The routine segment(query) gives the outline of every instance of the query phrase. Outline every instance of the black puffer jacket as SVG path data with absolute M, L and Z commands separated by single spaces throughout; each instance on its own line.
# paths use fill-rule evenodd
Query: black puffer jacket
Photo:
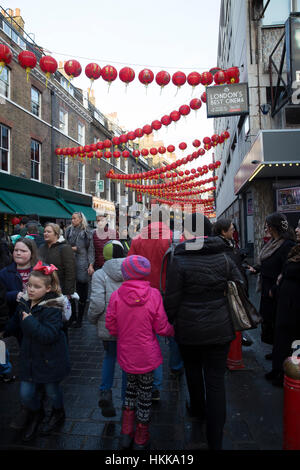
M 172 264 L 168 267 L 166 292 L 164 305 L 170 322 L 174 324 L 175 330 L 175 337 L 178 343 L 194 345 L 209 344 L 219 344 L 229 342 L 234 339 L 235 335 L 227 304 L 226 294 L 227 279 L 242 281 L 240 273 L 235 264 L 229 257 L 225 255 L 224 242 L 218 237 L 209 237 L 204 240 L 203 248 L 189 249 L 196 248 L 195 239 L 181 243 L 176 248 Z

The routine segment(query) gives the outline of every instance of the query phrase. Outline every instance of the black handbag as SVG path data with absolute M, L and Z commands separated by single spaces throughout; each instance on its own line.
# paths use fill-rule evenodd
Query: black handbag
M 260 315 L 257 311 L 255 307 L 251 302 L 247 296 L 243 287 L 241 283 L 237 281 L 227 280 L 227 297 L 229 308 L 231 315 L 233 324 L 235 331 L 242 331 L 256 328 L 261 323 L 262 319 Z M 227 274 L 229 277 L 229 264 L 226 255 L 224 255 L 226 259 L 227 270 Z

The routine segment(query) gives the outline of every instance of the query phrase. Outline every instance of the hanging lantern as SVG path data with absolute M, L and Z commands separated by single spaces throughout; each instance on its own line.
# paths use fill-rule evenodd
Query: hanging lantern
M 202 104 L 202 101 L 200 99 L 196 98 L 195 98 L 190 101 L 190 108 L 194 110 L 195 111 L 195 115 L 197 114 L 197 110 L 201 108 Z
M 36 56 L 33 52 L 25 50 L 18 54 L 18 61 L 21 66 L 26 70 L 27 79 L 27 83 L 28 81 L 30 70 L 34 68 L 36 66 L 37 62 Z
M 208 102 L 207 101 L 206 92 L 203 92 L 201 96 L 201 101 L 204 103 Z
M 194 91 L 194 89 L 195 87 L 201 83 L 201 74 L 200 74 L 197 72 L 192 72 L 187 76 L 187 80 L 188 84 L 192 86 Z
M 129 158 L 130 156 L 130 152 L 128 150 L 124 150 L 122 153 L 123 158 Z
M 119 137 L 116 136 L 112 138 L 112 142 L 115 147 L 117 147 L 119 144 Z
M 127 143 L 128 139 L 128 138 L 127 134 L 123 134 L 119 136 L 119 141 L 122 145 L 123 144 Z
M 12 53 L 10 49 L 7 45 L 1 44 L 0 45 L 0 75 L 5 65 L 7 65 L 11 62 L 12 58 Z
M 128 140 L 132 142 L 134 140 L 135 140 L 136 137 L 135 132 L 131 131 L 127 133 L 127 136 Z
M 198 152 L 199 154 L 199 156 L 203 156 L 205 154 L 205 150 L 202 148 L 200 148 Z
M 161 122 L 158 120 L 154 120 L 151 124 L 152 129 L 158 131 L 162 126 Z
M 135 73 L 133 69 L 129 67 L 123 67 L 119 72 L 119 76 L 120 80 L 124 82 L 127 90 L 127 88 L 128 84 L 133 81 L 135 77 Z
M 187 144 L 185 142 L 181 142 L 179 145 L 179 147 L 181 150 L 185 150 L 187 148 Z
M 103 79 L 107 82 L 108 82 L 108 91 L 109 91 L 111 84 L 117 77 L 118 75 L 117 71 L 114 67 L 110 65 L 106 65 L 106 66 L 102 68 L 102 70 L 101 74 Z
M 65 73 L 69 76 L 69 82 L 74 78 L 79 76 L 80 75 L 82 70 L 81 66 L 79 62 L 75 60 L 68 60 L 64 65 L 64 69 Z
M 219 135 L 219 142 L 217 143 L 221 144 L 224 143 L 224 139 L 225 140 L 223 136 L 224 135 Z
M 136 149 L 135 151 L 134 149 L 132 153 L 133 155 L 136 159 L 137 160 L 140 155 L 140 151 Z
M 140 82 L 145 85 L 146 89 L 146 92 L 148 86 L 154 79 L 154 73 L 149 69 L 142 69 L 144 70 L 140 71 L 138 77 Z
M 211 139 L 208 137 L 204 137 L 203 140 L 204 147 L 207 151 L 208 150 L 211 148 Z
M 214 81 L 216 85 L 224 85 L 222 84 L 226 83 L 226 76 L 224 71 L 223 70 L 219 70 L 214 76 Z
M 179 113 L 184 116 L 188 115 L 190 112 L 190 107 L 187 105 L 182 105 L 179 109 Z
M 180 88 L 180 87 L 186 83 L 186 76 L 183 72 L 179 71 L 178 71 L 173 74 L 172 79 L 173 84 L 177 86 L 177 93 Z
M 203 72 L 203 73 L 201 77 L 201 84 L 205 86 L 209 86 L 213 81 L 213 77 L 212 73 L 208 72 Z
M 14 226 L 18 224 L 19 224 L 21 219 L 17 217 L 13 217 L 11 220 L 11 222 Z
M 201 143 L 201 141 L 197 139 L 195 139 L 192 143 L 193 146 L 197 148 L 200 147 Z
M 62 155 L 62 149 L 61 148 L 57 148 L 56 150 L 55 148 L 55 154 L 58 156 Z
M 89 93 L 91 89 L 94 81 L 95 80 L 99 78 L 100 78 L 102 73 L 101 68 L 98 64 L 94 63 L 89 63 L 85 68 L 85 73 L 87 77 L 91 80 L 91 85 L 89 91 Z
M 104 140 L 103 145 L 105 148 L 110 148 L 112 144 L 112 143 L 109 139 L 105 139 L 107 140 Z
M 121 152 L 117 150 L 113 152 L 113 157 L 116 158 L 120 158 L 121 154 Z
M 104 157 L 108 159 L 112 157 L 112 153 L 109 151 L 105 151 L 104 153 Z
M 143 157 L 147 157 L 149 153 L 148 149 L 143 149 L 141 150 L 141 154 Z
M 138 128 L 134 131 L 137 138 L 139 138 L 143 137 L 144 133 L 143 129 L 139 128 Z
M 174 110 L 174 112 L 173 110 L 170 114 L 170 117 L 172 121 L 177 122 L 181 117 L 181 115 L 179 111 Z
M 231 67 L 225 71 L 226 81 L 226 83 L 230 84 L 235 83 L 239 83 L 239 79 L 240 73 L 238 67 Z
M 158 151 L 160 154 L 164 154 L 166 152 L 166 148 L 164 146 L 160 146 L 158 149 Z
M 215 134 L 211 137 L 212 146 L 213 145 L 214 147 L 218 145 L 219 141 L 219 135 Z
M 223 133 L 221 134 L 224 139 L 227 140 L 230 136 L 229 132 L 227 131 L 223 131 L 225 132 L 221 132 Z
M 165 126 L 167 126 L 171 123 L 171 119 L 169 115 L 164 115 L 161 119 L 161 123 Z
M 154 147 L 150 149 L 150 154 L 153 156 L 157 155 L 158 151 L 155 147 Z
M 174 145 L 170 145 L 167 147 L 167 151 L 170 153 L 173 153 L 175 150 L 175 146 Z
M 103 152 L 101 150 L 97 150 L 95 154 L 96 158 L 99 159 L 103 157 Z
M 169 83 L 171 78 L 168 72 L 164 71 L 161 71 L 157 73 L 155 78 L 156 82 L 161 88 L 161 93 L 164 86 L 165 86 Z
M 144 125 L 142 131 L 143 129 L 144 134 L 149 135 L 152 133 L 152 128 L 151 126 L 147 124 L 148 125 Z
M 46 75 L 46 87 L 51 74 L 54 74 L 56 71 L 58 67 L 58 65 L 56 59 L 50 56 L 43 56 L 40 60 L 39 64 L 41 69 Z

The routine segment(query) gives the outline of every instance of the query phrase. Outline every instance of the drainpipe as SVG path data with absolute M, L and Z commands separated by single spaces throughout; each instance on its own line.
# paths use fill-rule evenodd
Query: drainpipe
M 51 95 L 51 140 L 50 145 L 51 151 L 51 155 L 50 159 L 51 163 L 51 186 L 55 186 L 56 167 L 55 148 L 55 139 L 54 122 L 54 118 L 55 98 L 55 94 L 53 90 L 50 91 Z
M 259 48 L 259 23 L 260 19 L 254 19 L 255 23 L 255 49 L 257 68 L 257 78 L 258 98 L 258 107 L 259 123 L 259 127 L 260 131 L 262 127 L 262 121 L 260 109 L 261 105 L 260 84 L 260 80 L 259 61 L 260 57 Z

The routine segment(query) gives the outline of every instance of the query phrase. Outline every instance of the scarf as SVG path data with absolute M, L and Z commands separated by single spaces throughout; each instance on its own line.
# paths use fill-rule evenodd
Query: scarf
M 280 247 L 283 243 L 284 243 L 285 239 L 281 238 L 277 239 L 272 239 L 267 242 L 263 247 L 260 252 L 258 258 L 258 265 L 261 265 L 261 262 L 266 259 L 273 255 Z
M 288 255 L 288 262 L 300 262 L 300 244 L 296 244 L 291 250 Z
M 82 229 L 82 227 L 81 225 L 76 227 L 75 228 L 72 224 L 66 236 L 68 243 L 72 246 L 76 246 L 77 240 L 80 233 Z

